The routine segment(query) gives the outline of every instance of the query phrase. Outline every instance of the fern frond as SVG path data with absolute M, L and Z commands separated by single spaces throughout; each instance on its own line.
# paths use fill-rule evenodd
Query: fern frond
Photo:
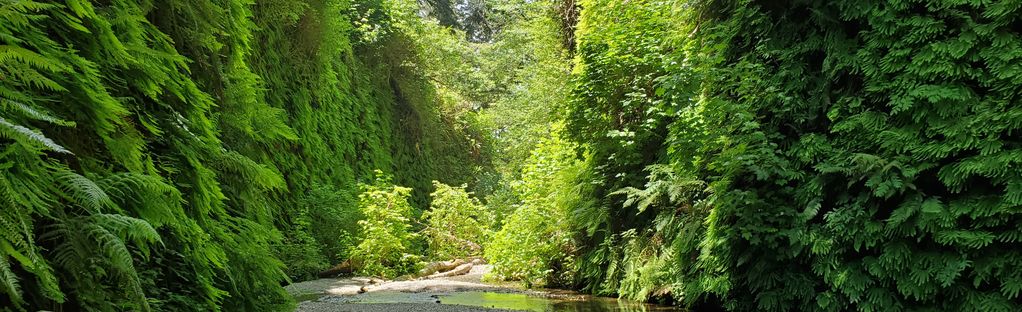
M 21 47 L 9 45 L 0 45 L 0 63 L 5 63 L 9 64 L 15 62 L 19 62 L 35 68 L 41 69 L 52 72 L 64 72 L 69 70 L 68 66 L 56 60 L 51 59 L 30 50 Z
M 22 291 L 17 277 L 11 269 L 6 253 L 0 253 L 0 293 L 5 293 L 11 298 L 15 305 L 19 305 L 23 302 L 22 295 Z
M 43 121 L 60 126 L 71 127 L 75 127 L 75 122 L 57 118 L 39 108 L 35 108 L 25 104 L 6 99 L 0 99 L 6 106 L 21 112 L 25 116 L 31 119 Z
M 284 181 L 280 174 L 270 168 L 234 151 L 227 151 L 219 162 L 222 169 L 239 174 L 246 180 L 252 181 L 264 189 L 273 189 L 285 187 Z
M 649 172 L 645 188 L 641 189 L 630 187 L 625 187 L 610 193 L 610 195 L 625 195 L 626 199 L 622 205 L 626 207 L 636 207 L 639 213 L 651 207 L 672 204 L 682 204 L 693 199 L 697 194 L 706 190 L 706 182 L 693 178 L 679 175 L 668 165 L 658 164 L 649 166 L 645 169 Z
M 145 311 L 150 311 L 149 303 L 140 288 L 140 281 L 130 253 L 124 240 L 124 236 L 117 235 L 122 233 L 116 233 L 107 227 L 111 227 L 115 230 L 134 229 L 147 230 L 151 233 L 142 232 L 141 237 L 156 236 L 155 231 L 150 227 L 146 229 L 140 226 L 132 226 L 128 225 L 130 217 L 119 215 L 101 215 L 89 216 L 90 220 L 83 223 L 83 230 L 86 237 L 91 240 L 99 252 L 110 265 L 109 269 L 113 270 L 124 282 L 128 284 L 135 298 L 135 302 Z
M 31 230 L 29 226 L 32 219 L 29 213 L 32 209 L 24 204 L 31 204 L 22 202 L 20 194 L 16 194 L 6 176 L 0 174 L 0 197 L 9 209 L 0 210 L 0 234 L 16 247 L 33 251 L 34 245 L 30 242 L 31 238 Z
M 143 220 L 117 214 L 99 214 L 62 218 L 40 237 L 40 239 L 59 242 L 53 250 L 53 262 L 79 278 L 81 283 L 94 283 L 96 277 L 111 273 L 131 290 L 133 301 L 139 308 L 146 311 L 150 310 L 148 300 L 141 289 L 141 284 L 132 254 L 128 247 L 128 242 L 133 243 L 147 255 L 148 244 L 160 242 L 160 236 L 148 223 Z M 92 267 L 97 261 L 102 263 L 100 272 L 92 272 Z
M 9 70 L 5 71 L 6 78 L 18 85 L 25 86 L 29 86 L 41 90 L 56 92 L 63 92 L 68 90 L 64 87 L 45 74 L 24 64 L 16 63 L 11 64 L 5 64 Z
M 117 238 L 129 240 L 138 245 L 142 246 L 154 243 L 162 243 L 161 237 L 148 221 L 119 214 L 96 214 L 85 217 L 89 222 L 98 225 L 116 234 Z
M 112 174 L 104 177 L 95 182 L 116 202 L 118 207 L 132 211 L 138 216 L 157 227 L 167 224 L 176 224 L 187 218 L 182 206 L 184 199 L 180 191 L 157 176 L 147 175 L 127 172 Z
M 51 9 L 57 7 L 57 5 L 32 1 L 9 1 L 0 5 L 0 20 L 4 20 L 12 28 L 23 28 L 28 26 L 30 21 L 44 16 L 43 15 L 37 14 L 32 14 L 29 12 L 38 12 Z
M 47 137 L 37 132 L 23 126 L 12 124 L 2 117 L 0 117 L 0 137 L 12 139 L 28 146 L 38 147 L 62 153 L 74 154 L 62 146 L 56 143 Z
M 111 209 L 114 211 L 120 211 L 119 207 L 115 204 L 106 192 L 95 182 L 88 178 L 73 172 L 69 169 L 58 167 L 55 174 L 55 179 L 62 194 L 61 194 L 88 211 L 94 214 L 102 213 Z

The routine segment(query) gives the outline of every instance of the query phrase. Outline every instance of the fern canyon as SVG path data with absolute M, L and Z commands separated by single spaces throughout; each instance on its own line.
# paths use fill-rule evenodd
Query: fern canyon
M 1022 0 L 136 0 L 0 0 L 0 312 L 45 311 L 832 311 L 1022 311 Z

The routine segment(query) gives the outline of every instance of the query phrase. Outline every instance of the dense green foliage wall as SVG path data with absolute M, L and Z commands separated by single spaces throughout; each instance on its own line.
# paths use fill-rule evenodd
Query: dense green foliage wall
M 733 310 L 899 311 L 904 310 L 1013 311 L 1022 308 L 1022 263 L 1018 254 L 1020 237 L 1019 114 L 1020 4 L 1016 1 L 797 1 L 584 1 L 577 37 L 577 83 L 567 125 L 572 137 L 592 153 L 593 172 L 602 177 L 594 194 L 600 204 L 578 210 L 607 212 L 581 215 L 583 251 L 578 283 L 596 291 L 646 298 L 666 294 L 690 304 L 712 303 Z
M 705 216 L 705 205 L 698 203 L 705 187 L 692 173 L 672 167 L 668 152 L 668 125 L 675 119 L 676 104 L 666 97 L 664 77 L 679 66 L 670 54 L 675 48 L 673 39 L 684 32 L 684 16 L 678 16 L 677 1 L 642 1 L 627 4 L 610 1 L 581 2 L 583 8 L 576 33 L 577 43 L 574 73 L 576 81 L 567 114 L 568 135 L 588 152 L 591 181 L 578 181 L 591 186 L 591 200 L 573 210 L 572 220 L 581 246 L 576 276 L 576 286 L 600 294 L 614 294 L 636 299 L 677 295 L 681 276 L 692 269 L 691 258 L 698 245 L 700 220 Z M 675 146 L 680 151 L 687 147 Z
M 407 50 L 401 32 L 378 32 L 393 21 L 381 2 L 319 1 L 68 1 L 61 3 L 0 1 L 0 168 L 0 282 L 1 309 L 172 310 L 287 310 L 292 301 L 281 288 L 288 275 L 303 277 L 347 256 L 357 219 L 357 181 L 372 178 L 374 168 L 393 173 L 400 183 L 416 187 L 416 207 L 426 208 L 432 179 L 464 184 L 471 173 L 450 168 L 478 161 L 451 148 L 465 144 L 469 129 L 454 127 L 439 116 L 435 91 L 414 68 L 415 52 Z
M 294 305 L 280 285 L 313 276 L 327 266 L 351 259 L 364 274 L 391 276 L 413 272 L 423 260 L 484 255 L 495 265 L 493 277 L 549 286 L 572 286 L 594 293 L 732 310 L 803 311 L 1022 311 L 1022 138 L 1021 1 L 920 1 L 596 0 L 568 1 L 340 0 L 0 1 L 0 303 L 0 310 L 287 310 Z
M 381 2 L 364 2 L 354 5 L 346 1 L 301 2 L 281 1 L 255 4 L 256 20 L 262 30 L 255 36 L 259 46 L 251 57 L 253 68 L 263 78 L 268 89 L 267 102 L 288 112 L 289 123 L 300 139 L 280 148 L 291 153 L 263 150 L 252 151 L 281 169 L 292 196 L 280 195 L 276 203 L 285 213 L 285 241 L 278 249 L 294 278 L 310 277 L 329 263 L 338 263 L 347 258 L 351 241 L 336 238 L 354 236 L 351 216 L 357 213 L 358 182 L 371 182 L 376 169 L 394 175 L 395 183 L 412 188 L 412 203 L 419 210 L 426 209 L 433 179 L 453 183 L 468 183 L 473 171 L 462 169 L 482 162 L 482 156 L 463 152 L 474 130 L 442 118 L 437 94 L 418 66 L 418 55 L 408 35 L 395 25 L 410 17 L 393 17 L 402 13 Z M 338 199 L 324 201 L 322 196 Z

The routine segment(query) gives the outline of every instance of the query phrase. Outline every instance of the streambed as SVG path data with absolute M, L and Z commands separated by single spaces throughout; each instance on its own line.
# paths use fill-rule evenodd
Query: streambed
M 673 307 L 661 306 L 611 298 L 596 297 L 584 295 L 570 294 L 560 291 L 554 296 L 542 291 L 520 292 L 496 291 L 464 291 L 440 293 L 389 292 L 375 292 L 353 295 L 326 295 L 316 298 L 306 297 L 307 301 L 301 302 L 298 311 L 316 312 L 321 311 L 471 311 L 518 311 L 541 312 L 575 312 L 586 311 L 615 312 L 674 312 L 683 310 Z
M 346 311 L 357 312 L 409 311 L 440 312 L 507 311 L 554 312 L 596 311 L 601 312 L 679 312 L 684 310 L 673 307 L 654 305 L 631 301 L 585 295 L 563 290 L 528 290 L 519 288 L 512 284 L 497 284 L 481 282 L 481 277 L 492 268 L 488 265 L 478 265 L 465 275 L 437 278 L 397 281 L 390 281 L 368 278 L 347 278 L 323 279 L 293 284 L 286 287 L 299 302 L 297 311 L 304 312 Z

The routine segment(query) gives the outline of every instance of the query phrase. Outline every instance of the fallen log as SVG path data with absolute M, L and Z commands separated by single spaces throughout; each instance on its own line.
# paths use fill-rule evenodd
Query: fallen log
M 471 263 L 465 263 L 451 270 L 445 272 L 433 274 L 427 277 L 431 279 L 436 278 L 448 277 L 467 274 L 471 269 L 474 265 Z
M 466 263 L 464 259 L 454 259 L 456 260 L 433 262 L 428 264 L 419 272 L 418 276 L 428 276 L 438 272 L 442 272 L 451 270 L 457 267 Z
M 347 275 L 353 273 L 354 269 L 352 264 L 350 260 L 347 260 L 339 264 L 338 264 L 331 268 L 321 272 L 317 275 L 321 278 L 330 278 L 337 277 L 343 275 Z

